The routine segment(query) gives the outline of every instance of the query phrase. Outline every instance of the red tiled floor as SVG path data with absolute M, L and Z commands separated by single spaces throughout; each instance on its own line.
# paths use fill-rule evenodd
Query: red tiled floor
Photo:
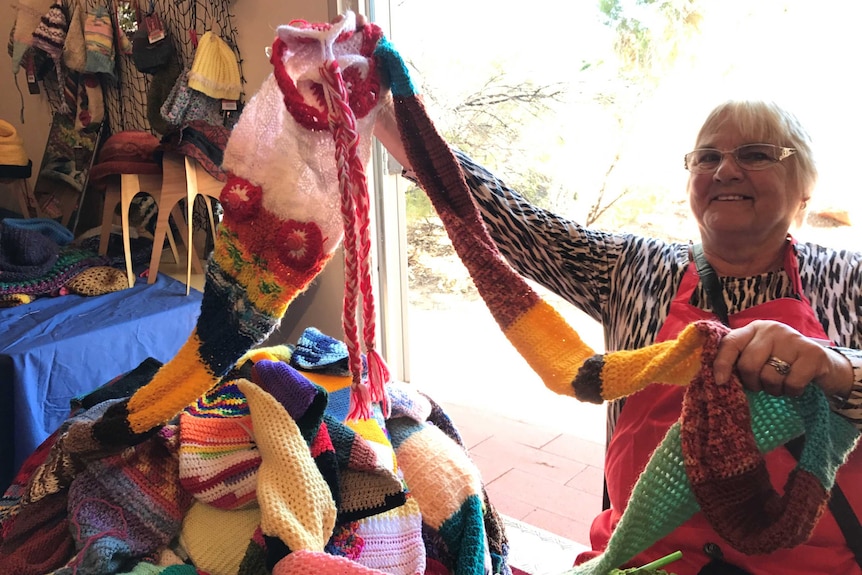
M 489 410 L 444 402 L 443 406 L 462 436 L 471 457 L 480 471 L 491 501 L 499 512 L 562 537 L 584 544 L 588 542 L 589 524 L 601 508 L 604 445 L 549 428 L 517 421 Z

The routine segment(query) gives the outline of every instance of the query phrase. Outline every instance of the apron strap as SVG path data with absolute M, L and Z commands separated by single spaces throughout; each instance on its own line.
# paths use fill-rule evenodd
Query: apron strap
M 702 244 L 698 243 L 692 245 L 692 252 L 699 276 L 710 302 L 713 311 L 719 318 L 724 325 L 729 326 L 729 320 L 727 307 L 723 295 L 723 291 L 717 275 L 712 267 L 706 259 L 703 251 Z

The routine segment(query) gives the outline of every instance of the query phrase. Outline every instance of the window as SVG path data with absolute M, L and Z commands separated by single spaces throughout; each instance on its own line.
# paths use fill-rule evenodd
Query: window
M 764 3 L 718 0 L 619 0 L 489 3 L 448 0 L 377 0 L 371 13 L 412 67 L 435 123 L 450 143 L 461 148 L 538 204 L 600 228 L 624 230 L 682 241 L 698 237 L 688 209 L 682 160 L 708 110 L 725 98 L 750 95 L 776 99 L 798 114 L 815 139 L 821 176 L 813 207 L 852 212 L 840 198 L 855 179 L 852 135 L 860 129 L 857 83 L 842 64 L 862 52 L 858 34 L 853 28 L 862 7 L 845 6 L 840 14 L 803 0 Z M 582 404 L 548 393 L 503 336 L 474 290 L 422 194 L 396 177 L 385 183 L 384 218 L 389 255 L 407 262 L 406 270 L 385 264 L 386 297 L 401 297 L 386 309 L 403 311 L 403 316 L 385 318 L 389 358 L 396 342 L 405 342 L 400 358 L 404 376 L 443 400 L 481 405 L 493 395 L 496 407 L 520 419 L 572 427 L 565 430 L 603 441 L 602 408 L 581 414 Z M 796 234 L 801 238 L 860 248 L 849 227 L 828 229 L 809 226 Z M 594 349 L 602 350 L 601 329 L 565 303 L 557 307 Z

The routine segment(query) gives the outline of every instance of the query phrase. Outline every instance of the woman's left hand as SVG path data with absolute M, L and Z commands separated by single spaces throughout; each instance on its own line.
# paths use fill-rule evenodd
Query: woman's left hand
M 800 396 L 809 382 L 813 382 L 820 386 L 827 395 L 845 397 L 849 394 L 853 383 L 853 371 L 849 360 L 840 354 L 803 335 L 785 324 L 775 321 L 757 320 L 741 328 L 731 330 L 722 340 L 714 364 L 714 372 L 717 383 L 727 382 L 734 369 L 744 387 L 752 391 L 763 391 L 776 396 Z

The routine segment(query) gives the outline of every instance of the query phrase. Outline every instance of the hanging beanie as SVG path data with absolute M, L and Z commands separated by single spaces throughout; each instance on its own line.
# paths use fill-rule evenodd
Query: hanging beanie
M 78 72 L 84 72 L 86 68 L 87 50 L 84 32 L 85 16 L 85 10 L 81 2 L 75 1 L 69 21 L 69 26 L 63 48 L 63 61 L 69 69 Z
M 64 89 L 66 80 L 62 55 L 68 27 L 68 22 L 62 3 L 54 2 L 46 14 L 41 17 L 40 22 L 33 33 L 33 47 L 42 50 L 53 60 L 60 91 L 60 105 L 57 111 L 62 114 L 72 113 L 65 98 Z
M 106 73 L 113 77 L 115 72 L 114 31 L 110 14 L 106 6 L 100 5 L 88 12 L 85 19 L 84 32 L 86 47 L 86 60 L 85 71 L 91 73 Z
M 25 149 L 23 140 L 13 125 L 4 120 L 0 119 L 0 168 L 11 167 L 23 167 L 28 166 L 30 161 L 27 153 Z
M 12 31 L 12 68 L 13 74 L 17 74 L 24 56 L 33 43 L 33 34 L 40 22 L 42 17 L 51 7 L 53 0 L 18 0 L 17 5 L 16 19 Z
M 195 52 L 193 63 L 188 76 L 188 83 L 189 87 L 216 99 L 239 100 L 241 93 L 242 87 L 236 55 L 225 41 L 211 31 L 207 31 L 200 39 Z

